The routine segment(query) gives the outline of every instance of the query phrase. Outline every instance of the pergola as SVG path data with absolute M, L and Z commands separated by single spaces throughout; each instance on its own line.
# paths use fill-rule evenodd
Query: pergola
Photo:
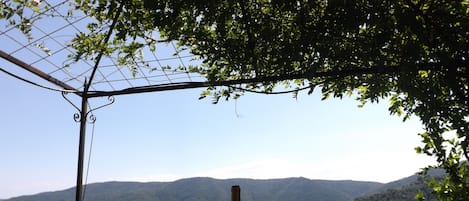
M 72 10 L 72 2 L 65 0 L 60 1 L 31 1 L 32 6 L 37 6 L 38 10 L 31 9 L 31 5 L 25 6 L 23 16 L 29 16 L 28 35 L 21 31 L 23 25 L 17 22 L 24 20 L 15 16 L 8 20 L 3 19 L 0 23 L 4 28 L 0 32 L 0 57 L 7 63 L 0 65 L 0 71 L 15 78 L 36 86 L 61 93 L 64 99 L 78 110 L 73 116 L 74 120 L 80 123 L 75 201 L 83 200 L 83 175 L 86 129 L 87 123 L 94 124 L 96 119 L 92 112 L 114 103 L 114 96 L 120 95 L 205 87 L 228 86 L 228 87 L 247 83 L 293 79 L 302 77 L 305 75 L 292 75 L 211 82 L 201 75 L 184 70 L 190 65 L 200 65 L 200 60 L 186 50 L 177 47 L 176 41 L 162 41 L 157 37 L 151 39 L 157 42 L 157 52 L 146 48 L 143 52 L 144 58 L 140 61 L 136 61 L 129 66 L 120 64 L 118 55 L 105 55 L 102 50 L 97 49 L 97 58 L 81 58 L 75 61 L 71 56 L 75 53 L 73 47 L 73 38 L 80 33 L 90 33 L 86 26 L 96 20 L 77 10 Z M 113 20 L 99 30 L 106 33 L 105 43 L 115 36 L 113 32 L 116 20 L 119 16 L 119 11 Z M 89 99 L 106 97 L 109 102 L 101 106 L 91 107 L 89 103 Z M 78 96 L 82 102 L 76 103 L 67 97 L 71 94 Z M 317 76 L 323 76 L 328 74 L 319 72 Z M 5 5 L 9 2 L 1 1 Z M 158 36 L 156 30 L 154 35 Z
M 72 39 L 79 33 L 90 33 L 87 24 L 93 22 L 94 19 L 76 10 L 72 10 L 71 1 L 62 1 L 32 1 L 39 8 L 39 12 L 29 8 L 25 7 L 23 16 L 29 16 L 31 30 L 28 35 L 21 32 L 21 25 L 12 21 L 16 20 L 20 21 L 24 19 L 17 19 L 1 20 L 0 25 L 4 27 L 0 32 L 0 57 L 5 61 L 10 62 L 0 66 L 0 71 L 21 80 L 37 86 L 62 93 L 63 98 L 78 110 L 73 119 L 80 124 L 77 176 L 76 183 L 76 201 L 83 200 L 83 171 L 86 129 L 87 123 L 95 123 L 95 117 L 93 111 L 113 103 L 115 95 L 140 93 L 202 87 L 213 85 L 199 75 L 182 70 L 175 70 L 166 68 L 167 66 L 176 67 L 184 67 L 199 63 L 196 58 L 187 51 L 180 51 L 174 41 L 159 42 L 157 45 L 159 50 L 154 52 L 145 49 L 143 61 L 136 62 L 131 66 L 124 66 L 119 64 L 117 55 L 104 56 L 101 50 L 96 50 L 98 56 L 93 59 L 81 59 L 73 62 L 70 57 L 74 52 L 72 45 Z M 105 42 L 114 37 L 113 30 L 118 13 L 106 27 L 102 27 L 102 31 L 106 32 Z M 89 104 L 89 98 L 107 97 L 109 102 L 103 105 L 92 108 Z M 70 93 L 81 98 L 81 103 L 75 103 L 67 97 Z M 225 83 L 214 83 L 218 85 L 225 85 Z M 5 6 L 8 2 L 1 1 Z M 71 16 L 69 12 L 74 12 Z
M 80 123 L 76 188 L 76 201 L 83 201 L 83 173 L 86 127 L 88 123 L 96 123 L 93 111 L 114 103 L 114 96 L 121 95 L 206 87 L 230 87 L 242 91 L 247 91 L 239 86 L 249 83 L 258 83 L 301 79 L 326 78 L 317 80 L 338 79 L 349 76 L 358 76 L 374 74 L 396 74 L 403 70 L 402 66 L 383 66 L 362 67 L 306 72 L 309 74 L 286 74 L 269 77 L 254 77 L 246 79 L 211 81 L 201 75 L 188 70 L 190 66 L 198 66 L 202 64 L 201 59 L 191 53 L 186 48 L 177 46 L 177 41 L 164 40 L 158 37 L 159 33 L 155 30 L 148 38 L 135 38 L 134 40 L 141 41 L 150 40 L 156 44 L 156 52 L 150 47 L 143 48 L 141 58 L 132 62 L 121 63 L 121 55 L 105 53 L 105 49 L 99 47 L 93 51 L 95 56 L 91 58 L 77 54 L 74 45 L 77 34 L 82 34 L 86 35 L 95 32 L 104 33 L 103 43 L 110 41 L 115 37 L 114 28 L 123 8 L 124 4 L 120 4 L 118 9 L 114 16 L 101 27 L 90 29 L 89 24 L 98 21 L 78 10 L 74 10 L 73 1 L 64 0 L 58 1 L 32 0 L 26 5 L 18 5 L 23 13 L 9 17 L 0 17 L 0 26 L 5 27 L 0 30 L 0 57 L 6 62 L 0 65 L 0 71 L 25 82 L 40 87 L 59 92 L 78 112 L 73 116 L 75 121 Z M 425 70 L 431 70 L 444 71 L 444 67 L 437 63 L 431 63 L 418 66 Z M 90 106 L 89 99 L 107 97 L 108 103 L 94 107 Z M 0 1 L 0 5 L 2 9 L 12 2 L 18 4 L 13 1 Z M 287 92 L 297 91 L 314 87 L 310 82 L 310 85 Z M 69 95 L 77 96 L 81 100 L 77 103 L 70 99 Z M 322 84 L 317 81 L 317 85 Z

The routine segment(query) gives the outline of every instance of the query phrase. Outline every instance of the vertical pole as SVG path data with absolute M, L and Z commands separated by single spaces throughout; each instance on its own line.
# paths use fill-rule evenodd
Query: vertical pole
M 83 177 L 84 150 L 85 146 L 86 128 L 87 119 L 88 95 L 88 91 L 91 85 L 99 64 L 103 55 L 104 49 L 105 48 L 101 48 L 97 57 L 96 56 L 95 64 L 92 71 L 88 82 L 86 78 L 85 79 L 84 86 L 82 96 L 80 127 L 79 151 L 78 156 L 77 184 L 76 189 L 76 201 L 82 201 L 83 191 L 83 185 L 82 181 Z M 124 3 L 120 3 L 119 7 L 113 20 L 109 30 L 102 44 L 106 44 L 109 40 L 112 34 L 112 30 L 113 30 L 123 9 Z
M 242 200 L 240 198 L 240 186 L 238 185 L 234 185 L 236 186 L 232 186 L 231 191 L 231 201 L 238 201 Z
M 85 92 L 82 97 L 81 111 L 80 118 L 80 135 L 79 140 L 78 161 L 76 190 L 76 197 L 75 201 L 82 201 L 83 183 L 83 175 L 84 153 L 86 132 L 87 115 L 88 101 L 87 93 Z

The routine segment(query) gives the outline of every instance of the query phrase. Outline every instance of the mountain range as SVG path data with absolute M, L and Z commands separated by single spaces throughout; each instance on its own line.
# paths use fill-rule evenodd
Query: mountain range
M 231 186 L 235 185 L 239 185 L 241 189 L 241 200 L 246 201 L 307 201 L 311 200 L 324 201 L 373 201 L 387 193 L 393 194 L 403 192 L 407 192 L 406 188 L 412 188 L 409 194 L 410 199 L 404 198 L 398 200 L 413 200 L 413 196 L 421 189 L 427 186 L 417 183 L 423 181 L 416 175 L 414 175 L 403 179 L 385 184 L 376 182 L 355 181 L 347 180 L 340 181 L 322 180 L 312 180 L 305 178 L 293 178 L 260 180 L 250 179 L 217 179 L 200 177 L 196 178 L 183 179 L 171 182 L 112 182 L 96 183 L 87 185 L 85 189 L 85 201 L 150 201 L 229 201 L 231 198 Z M 23 196 L 7 199 L 1 201 L 74 201 L 75 188 L 70 188 L 65 190 L 41 193 L 34 195 Z

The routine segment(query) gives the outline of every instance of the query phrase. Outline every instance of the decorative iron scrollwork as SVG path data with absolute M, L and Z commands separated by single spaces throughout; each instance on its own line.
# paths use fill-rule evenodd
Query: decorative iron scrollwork
M 91 124 L 94 124 L 96 121 L 96 116 L 94 115 L 95 114 L 89 113 L 87 115 L 87 122 Z
M 81 119 L 80 113 L 75 113 L 73 116 L 74 121 L 78 123 L 79 121 L 80 123 Z
M 109 102 L 110 103 L 105 104 L 90 110 L 87 114 L 92 112 L 94 111 L 110 105 L 114 103 L 115 102 L 115 98 L 112 96 L 108 96 L 107 98 Z
M 62 92 L 62 97 L 68 102 L 76 109 L 80 112 L 80 108 L 76 106 L 73 102 L 66 97 L 66 95 L 69 93 L 65 91 Z M 74 115 L 74 119 L 75 117 L 77 115 Z M 78 115 L 79 117 L 79 114 Z
M 87 113 L 86 116 L 86 121 L 91 124 L 94 124 L 96 121 L 96 116 L 92 113 Z M 74 121 L 78 123 L 80 122 L 82 118 L 81 117 L 80 113 L 75 113 L 73 116 Z
M 115 102 L 115 98 L 112 96 L 108 96 L 107 99 L 110 102 L 89 110 L 85 115 L 85 117 L 82 117 L 81 114 L 81 109 L 74 104 L 71 100 L 66 97 L 66 94 L 67 96 L 68 92 L 62 92 L 62 94 L 63 98 L 73 106 L 78 112 L 73 115 L 73 117 L 74 121 L 78 123 L 81 122 L 82 118 L 86 118 L 85 119 L 88 123 L 93 124 L 96 122 L 96 116 L 92 113 L 95 111 L 102 108 L 110 105 L 114 103 Z

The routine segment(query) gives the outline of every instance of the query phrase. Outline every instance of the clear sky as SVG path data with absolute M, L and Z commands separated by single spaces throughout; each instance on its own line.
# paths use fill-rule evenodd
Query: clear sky
M 404 122 L 398 117 L 389 115 L 386 100 L 379 104 L 369 104 L 360 109 L 352 98 L 322 100 L 317 92 L 311 95 L 300 94 L 298 99 L 293 99 L 291 94 L 283 95 L 270 95 L 248 94 L 236 101 L 222 102 L 214 106 L 209 99 L 197 100 L 202 89 L 184 90 L 134 95 L 117 96 L 114 104 L 96 111 L 97 120 L 94 131 L 94 138 L 88 182 L 116 181 L 170 181 L 182 178 L 201 176 L 220 178 L 256 178 L 260 179 L 294 177 L 306 177 L 311 179 L 358 180 L 388 182 L 411 175 L 426 165 L 432 163 L 432 159 L 415 153 L 413 148 L 421 144 L 417 133 L 423 131 L 416 117 Z M 62 98 L 60 93 L 34 87 L 0 72 L 1 110 L 0 121 L 0 198 L 64 189 L 75 186 L 79 124 L 73 121 L 74 108 Z M 89 149 L 92 126 L 88 124 L 87 153 Z M 98 106 L 101 99 L 93 99 L 91 105 Z M 0 59 L 0 65 L 5 65 L 6 61 Z M 79 99 L 73 98 L 78 105 Z

